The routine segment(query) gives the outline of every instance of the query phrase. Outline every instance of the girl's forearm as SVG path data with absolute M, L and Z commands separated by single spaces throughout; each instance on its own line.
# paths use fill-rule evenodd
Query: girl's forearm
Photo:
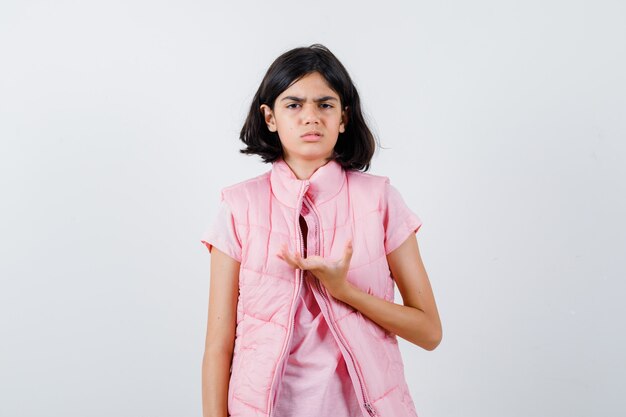
M 232 359 L 232 352 L 220 351 L 207 349 L 204 354 L 202 369 L 202 395 L 203 417 L 228 417 L 228 411 L 227 406 L 229 381 L 230 377 L 230 367 Z
M 388 331 L 397 335 L 412 343 L 417 345 L 427 350 L 432 350 L 436 348 L 441 339 L 440 326 L 436 324 L 436 319 L 430 317 L 423 311 L 414 307 L 397 304 L 369 294 L 346 281 L 346 286 L 334 297 L 351 306 Z

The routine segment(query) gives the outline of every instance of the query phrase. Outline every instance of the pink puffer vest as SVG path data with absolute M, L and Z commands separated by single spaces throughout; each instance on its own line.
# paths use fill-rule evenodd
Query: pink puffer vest
M 388 178 L 356 171 L 346 171 L 334 160 L 316 170 L 308 180 L 299 180 L 283 160 L 279 158 L 268 172 L 243 182 L 224 188 L 221 195 L 223 200 L 231 209 L 237 236 L 241 244 L 241 260 L 236 335 L 229 388 L 228 409 L 231 417 L 272 417 L 275 398 L 287 358 L 294 321 L 294 305 L 303 277 L 302 270 L 295 270 L 275 255 L 284 241 L 291 251 L 304 250 L 299 221 L 300 211 L 304 204 L 314 215 L 316 222 L 307 226 L 314 232 L 317 242 L 309 243 L 308 248 L 316 248 L 319 255 L 333 259 L 342 256 L 345 240 L 353 238 L 353 254 L 347 279 L 361 290 L 389 301 L 394 301 L 394 283 L 385 256 L 407 237 L 409 232 L 418 230 L 421 223 L 416 216 L 406 217 L 406 227 L 392 238 L 384 231 L 390 214 L 387 205 L 388 192 L 397 192 L 389 183 Z M 350 376 L 365 416 L 397 417 L 417 415 L 405 379 L 402 360 L 396 337 L 348 305 L 335 300 L 317 280 L 315 296 L 345 359 Z

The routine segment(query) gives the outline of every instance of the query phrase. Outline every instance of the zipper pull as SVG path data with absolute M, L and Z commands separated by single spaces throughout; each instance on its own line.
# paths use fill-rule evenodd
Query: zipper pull
M 377 415 L 376 414 L 374 410 L 371 405 L 367 402 L 366 403 L 365 401 L 364 406 L 370 415 L 371 416 Z

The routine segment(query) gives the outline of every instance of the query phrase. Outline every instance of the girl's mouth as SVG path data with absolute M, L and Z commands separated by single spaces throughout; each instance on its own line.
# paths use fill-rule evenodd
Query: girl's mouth
M 315 141 L 319 140 L 322 136 L 322 134 L 320 132 L 312 131 L 304 134 L 300 137 L 305 141 Z

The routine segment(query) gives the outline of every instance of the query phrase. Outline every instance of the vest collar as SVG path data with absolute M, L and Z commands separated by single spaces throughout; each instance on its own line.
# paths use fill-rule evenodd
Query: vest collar
M 273 193 L 280 202 L 292 208 L 296 208 L 298 202 L 298 198 L 304 187 L 307 195 L 315 205 L 319 205 L 333 198 L 342 188 L 346 180 L 346 175 L 341 165 L 336 160 L 331 160 L 324 165 L 320 167 L 311 175 L 309 179 L 302 180 L 298 179 L 284 159 L 280 158 L 272 164 L 270 175 L 271 188 Z

